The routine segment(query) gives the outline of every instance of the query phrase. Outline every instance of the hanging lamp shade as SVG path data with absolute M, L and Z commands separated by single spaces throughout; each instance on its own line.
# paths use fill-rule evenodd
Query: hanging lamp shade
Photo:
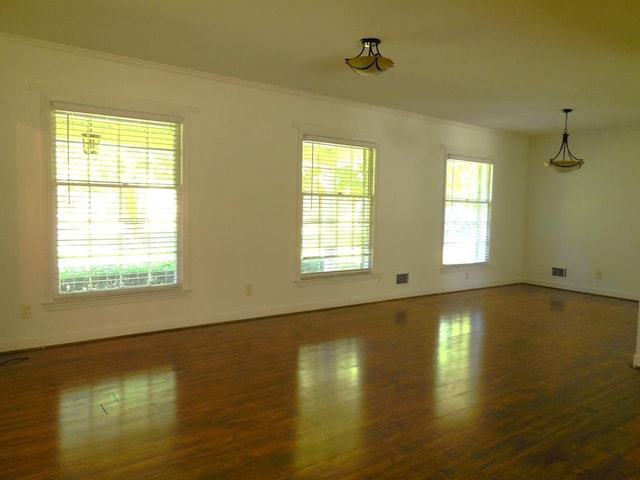
M 393 67 L 395 63 L 391 59 L 384 57 L 380 54 L 378 46 L 382 40 L 375 38 L 361 38 L 362 49 L 359 54 L 354 57 L 345 59 L 346 64 L 356 73 L 367 76 L 377 75 Z
M 568 140 L 569 135 L 567 127 L 568 114 L 573 110 L 566 107 L 563 111 L 565 114 L 565 128 L 562 137 L 562 142 L 559 150 L 555 156 L 545 163 L 546 166 L 559 173 L 567 173 L 578 170 L 582 167 L 584 160 L 573 155 L 569 149 Z

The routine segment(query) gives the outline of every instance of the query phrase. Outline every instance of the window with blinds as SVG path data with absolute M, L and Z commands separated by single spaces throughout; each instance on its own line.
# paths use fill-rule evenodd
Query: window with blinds
M 53 158 L 53 173 L 55 204 L 55 263 L 57 295 L 179 286 L 181 282 L 181 174 L 182 122 L 178 119 L 159 120 L 132 116 L 107 115 L 77 110 L 73 106 L 54 105 L 52 114 Z
M 446 162 L 446 177 L 444 223 L 443 265 L 475 264 L 489 262 L 489 249 L 492 191 L 492 173 L 493 165 L 487 162 L 456 158 L 448 156 Z
M 372 216 L 374 192 L 374 173 L 376 152 L 375 147 L 305 138 L 302 147 L 302 221 L 300 275 L 304 278 L 329 274 L 368 272 L 372 267 Z

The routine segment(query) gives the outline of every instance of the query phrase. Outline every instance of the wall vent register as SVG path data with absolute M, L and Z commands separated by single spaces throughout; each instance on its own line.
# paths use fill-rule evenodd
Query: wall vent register
M 553 267 L 552 268 L 552 276 L 559 277 L 566 277 L 567 275 L 567 271 L 565 268 Z

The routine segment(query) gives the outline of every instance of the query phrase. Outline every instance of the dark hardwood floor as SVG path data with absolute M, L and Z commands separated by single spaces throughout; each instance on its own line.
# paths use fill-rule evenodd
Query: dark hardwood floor
M 640 479 L 640 371 L 631 368 L 638 308 L 635 302 L 522 285 L 438 295 L 8 354 L 0 355 L 0 478 L 5 479 L 439 479 Z

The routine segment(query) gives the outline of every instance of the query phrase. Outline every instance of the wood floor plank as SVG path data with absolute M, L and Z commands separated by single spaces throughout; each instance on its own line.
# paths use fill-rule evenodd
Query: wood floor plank
M 522 285 L 511 286 L 421 297 L 15 353 L 0 355 L 0 361 L 29 357 L 0 366 L 0 479 L 137 479 L 141 478 L 202 479 L 439 479 L 640 479 L 640 371 L 629 368 L 634 349 L 638 302 Z

